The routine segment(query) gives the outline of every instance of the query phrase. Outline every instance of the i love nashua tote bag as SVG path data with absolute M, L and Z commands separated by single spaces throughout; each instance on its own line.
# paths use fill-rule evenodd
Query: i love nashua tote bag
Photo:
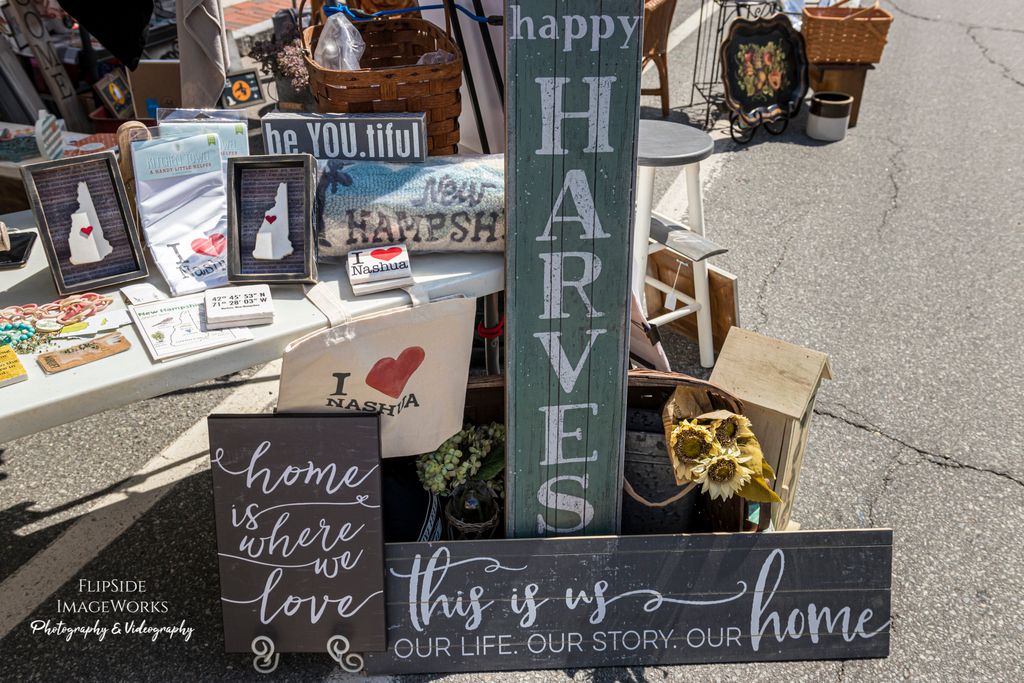
M 278 412 L 378 412 L 381 416 L 382 457 L 396 457 L 431 452 L 462 428 L 476 307 L 474 299 L 459 298 L 420 304 L 401 311 L 354 319 L 308 335 L 289 344 L 283 354 L 278 406 Z

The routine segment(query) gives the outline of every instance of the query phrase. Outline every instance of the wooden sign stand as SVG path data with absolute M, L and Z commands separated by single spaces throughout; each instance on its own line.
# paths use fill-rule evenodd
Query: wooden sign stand
M 42 18 L 31 0 L 12 0 L 8 3 L 12 6 L 21 31 L 38 62 L 45 81 L 69 130 L 80 132 L 91 131 L 91 125 L 77 97 L 77 92 L 53 46 Z
M 633 221 L 641 38 L 643 10 L 642 0 L 606 0 L 598 5 L 586 0 L 509 0 L 506 4 L 507 85 L 506 212 L 508 229 L 506 281 L 507 313 L 507 535 L 512 538 L 617 533 L 620 526 L 628 337 L 631 232 Z

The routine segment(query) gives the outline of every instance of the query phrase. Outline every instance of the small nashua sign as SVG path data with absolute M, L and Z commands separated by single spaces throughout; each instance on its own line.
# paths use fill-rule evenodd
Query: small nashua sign
M 388 544 L 385 551 L 388 637 L 387 652 L 366 656 L 367 672 L 385 674 L 671 664 L 886 657 L 889 651 L 892 530 L 846 530 L 842 531 L 567 538 Z

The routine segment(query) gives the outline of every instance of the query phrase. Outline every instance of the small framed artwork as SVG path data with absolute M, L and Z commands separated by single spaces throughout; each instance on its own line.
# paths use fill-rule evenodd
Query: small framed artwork
M 112 71 L 95 83 L 94 88 L 101 100 L 109 111 L 118 119 L 131 119 L 134 115 L 134 107 L 131 97 L 131 92 L 124 72 L 120 67 Z
M 99 153 L 26 165 L 21 171 L 27 195 L 33 211 L 58 293 L 64 295 L 116 285 L 149 276 L 137 229 L 114 153 L 107 151 Z
M 313 218 L 315 162 L 310 154 L 235 157 L 228 160 L 228 280 L 232 282 L 279 284 L 317 281 L 316 246 Z
M 225 88 L 222 94 L 221 101 L 222 106 L 226 108 L 238 108 L 247 107 L 265 100 L 258 73 L 256 69 L 227 75 Z
M 728 31 L 719 48 L 719 56 L 726 106 L 746 124 L 754 126 L 780 118 L 791 118 L 798 112 L 808 88 L 808 69 L 803 35 L 794 29 L 788 18 L 780 13 L 767 18 L 751 19 L 738 18 L 730 23 Z

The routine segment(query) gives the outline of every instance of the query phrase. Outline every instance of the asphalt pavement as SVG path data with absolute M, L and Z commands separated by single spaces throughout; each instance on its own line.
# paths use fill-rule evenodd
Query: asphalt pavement
M 741 324 L 759 332 L 828 353 L 835 377 L 820 393 L 794 514 L 805 529 L 894 528 L 892 654 L 882 660 L 554 671 L 419 677 L 410 680 L 493 681 L 891 681 L 1018 681 L 1024 666 L 1024 546 L 1019 535 L 1024 519 L 1024 407 L 1024 264 L 1024 138 L 1017 123 L 1024 106 L 1024 17 L 1013 0 L 966 3 L 949 0 L 902 0 L 882 3 L 896 15 L 883 60 L 868 77 L 858 125 L 843 143 L 824 145 L 805 137 L 803 115 L 779 138 L 760 134 L 746 147 L 721 139 L 705 193 L 707 234 L 731 250 L 716 262 L 740 277 Z M 186 477 L 0 641 L 0 679 L 15 681 L 92 680 L 252 680 L 249 657 L 223 654 L 209 471 Z M 246 381 L 245 373 L 79 421 L 4 445 L 0 457 L 0 580 L 6 579 L 62 534 L 97 499 L 123 482 Z M 58 620 L 57 601 L 79 597 L 79 579 L 143 578 L 170 609 L 164 621 L 185 622 L 194 635 L 155 642 L 124 638 L 101 644 L 44 637 L 30 629 L 32 621 Z M 688 106 L 694 47 L 691 35 L 671 55 L 674 120 L 702 115 Z M 330 680 L 341 677 L 322 655 L 286 655 L 272 680 Z M 675 368 L 700 375 L 695 344 L 670 334 L 666 342 Z M 656 201 L 664 198 L 675 176 L 659 170 Z M 676 25 L 696 9 L 696 0 L 678 3 Z M 644 98 L 645 115 L 655 116 L 655 98 Z

